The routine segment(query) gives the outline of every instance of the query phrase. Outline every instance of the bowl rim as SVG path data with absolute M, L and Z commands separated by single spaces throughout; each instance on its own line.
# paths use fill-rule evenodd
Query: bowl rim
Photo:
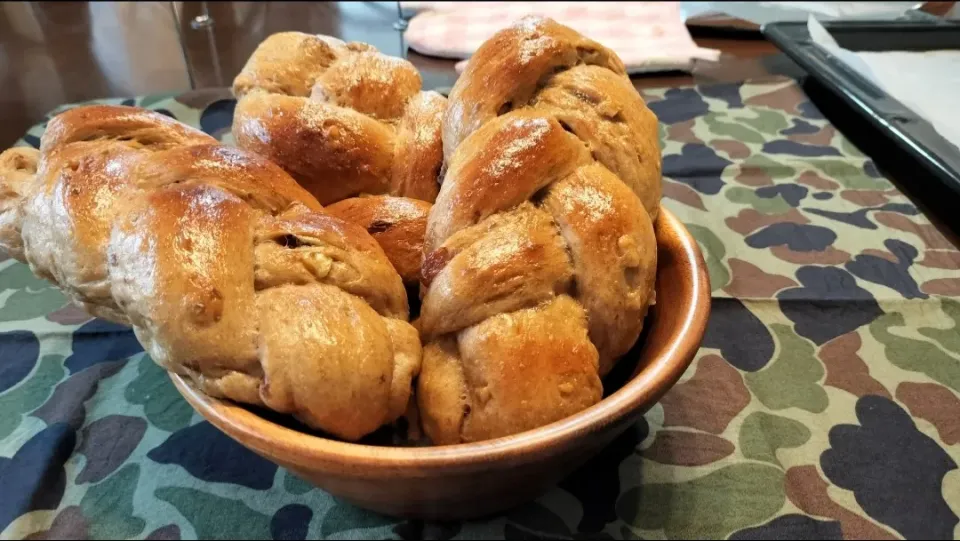
M 688 263 L 692 271 L 691 298 L 682 315 L 682 325 L 672 332 L 673 337 L 668 346 L 616 392 L 576 414 L 532 430 L 491 440 L 442 446 L 412 447 L 390 447 L 345 442 L 295 430 L 272 422 L 241 406 L 205 395 L 174 373 L 168 373 L 179 392 L 203 417 L 232 438 L 275 459 L 305 467 L 317 467 L 320 462 L 346 464 L 363 468 L 414 468 L 421 470 L 490 465 L 491 461 L 542 458 L 546 449 L 562 449 L 585 436 L 621 421 L 649 401 L 656 401 L 679 380 L 694 359 L 706 330 L 711 301 L 711 290 L 703 256 L 695 239 L 675 215 L 661 205 L 657 228 L 663 227 L 676 233 L 677 255 Z

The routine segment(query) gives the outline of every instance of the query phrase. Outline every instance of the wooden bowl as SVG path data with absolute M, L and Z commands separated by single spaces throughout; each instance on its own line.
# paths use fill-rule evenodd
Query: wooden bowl
M 648 320 L 648 330 L 628 356 L 620 361 L 636 367 L 624 385 L 595 405 L 575 415 L 540 428 L 504 438 L 474 443 L 440 447 L 385 447 L 347 443 L 312 435 L 276 424 L 239 405 L 205 396 L 174 374 L 170 376 L 183 397 L 211 423 L 243 445 L 319 487 L 355 505 L 393 516 L 439 520 L 476 518 L 504 510 L 536 498 L 608 444 L 655 403 L 677 382 L 696 354 L 705 330 L 710 309 L 710 286 L 705 264 L 696 241 L 674 215 L 662 208 L 656 227 L 658 242 L 657 301 Z

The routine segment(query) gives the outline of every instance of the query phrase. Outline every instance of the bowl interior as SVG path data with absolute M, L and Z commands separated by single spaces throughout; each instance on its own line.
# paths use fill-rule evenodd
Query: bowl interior
M 658 263 L 655 305 L 651 308 L 644 331 L 637 343 L 604 381 L 605 397 L 599 403 L 573 416 L 533 430 L 494 440 L 440 447 L 404 447 L 402 435 L 390 430 L 381 430 L 357 443 L 348 443 L 324 437 L 286 416 L 208 397 L 174 374 L 169 375 L 183 397 L 209 421 L 230 436 L 263 455 L 288 464 L 309 468 L 319 468 L 347 463 L 369 468 L 414 466 L 421 473 L 432 468 L 463 468 L 480 467 L 492 460 L 530 457 L 533 451 L 563 447 L 650 407 L 679 379 L 694 357 L 705 331 L 710 305 L 710 287 L 705 264 L 697 243 L 679 220 L 662 207 L 657 223 Z

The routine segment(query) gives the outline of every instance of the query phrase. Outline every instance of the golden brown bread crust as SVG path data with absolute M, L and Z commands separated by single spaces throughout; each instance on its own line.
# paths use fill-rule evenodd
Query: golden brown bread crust
M 543 115 L 554 118 L 580 139 L 594 158 L 620 177 L 640 198 L 652 219 L 656 220 L 661 193 L 661 159 L 657 134 L 657 120 L 631 84 L 621 60 L 609 49 L 550 19 L 527 17 L 517 24 L 494 35 L 474 55 L 449 95 L 448 110 L 444 118 L 443 137 L 444 154 L 449 166 L 453 156 L 467 137 L 491 120 L 515 110 L 529 107 Z
M 270 36 L 259 45 L 234 81 L 233 89 L 238 101 L 234 116 L 233 133 L 238 146 L 269 158 L 287 171 L 324 205 L 361 194 L 387 194 L 414 198 L 432 202 L 438 191 L 438 177 L 442 159 L 441 122 L 447 99 L 435 92 L 421 92 L 421 77 L 410 62 L 381 54 L 372 46 L 297 32 L 282 32 Z
M 428 220 L 422 276 L 424 295 L 419 325 L 424 341 L 424 362 L 417 393 L 425 432 L 438 445 L 510 435 L 566 417 L 601 400 L 601 378 L 636 341 L 653 294 L 656 265 L 656 241 L 652 224 L 658 212 L 661 184 L 657 120 L 627 79 L 623 65 L 612 51 L 549 19 L 529 18 L 497 34 L 481 46 L 452 90 L 443 130 L 446 175 Z
M 57 283 L 68 295 L 94 315 L 120 323 L 127 323 L 126 315 L 118 309 L 111 295 L 106 264 L 106 251 L 113 222 L 129 201 L 129 192 L 134 187 L 135 177 L 131 172 L 136 166 L 139 155 L 184 146 L 217 143 L 212 137 L 167 117 L 138 109 L 109 106 L 90 106 L 71 109 L 51 120 L 41 140 L 41 154 L 35 182 L 23 200 L 22 236 L 28 262 L 36 275 Z
M 121 106 L 93 106 L 74 109 L 52 119 L 43 137 L 35 175 L 29 175 L 34 155 L 16 148 L 0 154 L 1 247 L 30 264 L 38 275 L 52 280 L 93 313 L 132 325 L 139 341 L 159 365 L 193 380 L 203 392 L 292 414 L 310 426 L 352 441 L 403 415 L 411 393 L 411 381 L 419 371 L 421 352 L 415 329 L 408 322 L 407 301 L 402 281 L 375 240 L 362 228 L 324 213 L 319 203 L 279 167 L 254 154 L 218 145 L 214 139 L 157 113 Z
M 415 199 L 380 195 L 350 198 L 326 207 L 326 212 L 341 219 L 358 225 L 366 229 L 381 246 L 389 259 L 406 284 L 415 284 L 419 283 L 427 218 L 431 207 L 429 203 Z
M 602 387 L 598 375 L 597 352 L 586 333 L 586 317 L 582 307 L 567 295 L 560 295 L 538 306 L 496 315 L 455 335 L 449 334 L 426 345 L 417 396 L 425 432 L 438 444 L 485 440 L 513 434 L 538 427 L 573 414 L 599 401 L 602 395 Z

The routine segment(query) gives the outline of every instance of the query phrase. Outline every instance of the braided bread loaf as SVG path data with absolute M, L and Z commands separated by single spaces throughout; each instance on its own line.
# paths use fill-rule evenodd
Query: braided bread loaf
M 442 162 L 441 123 L 447 100 L 437 92 L 421 92 L 421 76 L 407 60 L 380 54 L 373 46 L 360 43 L 345 43 L 335 38 L 295 32 L 282 32 L 270 36 L 259 45 L 235 80 L 233 89 L 238 101 L 234 116 L 233 133 L 238 146 L 265 156 L 285 169 L 324 205 L 360 194 L 389 194 L 433 202 L 438 190 L 438 176 Z
M 426 433 L 438 445 L 486 439 L 517 433 L 566 417 L 601 400 L 601 378 L 637 340 L 654 290 L 657 245 L 652 224 L 659 210 L 661 171 L 657 120 L 633 87 L 615 53 L 550 19 L 528 18 L 498 33 L 479 48 L 451 92 L 442 131 L 447 172 L 427 226 L 422 283 L 426 290 L 419 322 L 425 351 L 417 398 Z
M 408 305 L 402 282 L 377 243 L 360 227 L 325 214 L 318 202 L 279 167 L 256 155 L 218 145 L 213 138 L 162 115 L 138 109 L 118 106 L 90 106 L 73 109 L 50 120 L 39 152 L 12 148 L 0 155 L 0 246 L 99 316 L 132 325 L 139 341 L 159 365 L 191 379 L 205 393 L 292 414 L 308 425 L 352 441 L 399 417 L 407 408 L 413 380 L 420 368 L 421 349 L 416 330 L 408 323 Z

